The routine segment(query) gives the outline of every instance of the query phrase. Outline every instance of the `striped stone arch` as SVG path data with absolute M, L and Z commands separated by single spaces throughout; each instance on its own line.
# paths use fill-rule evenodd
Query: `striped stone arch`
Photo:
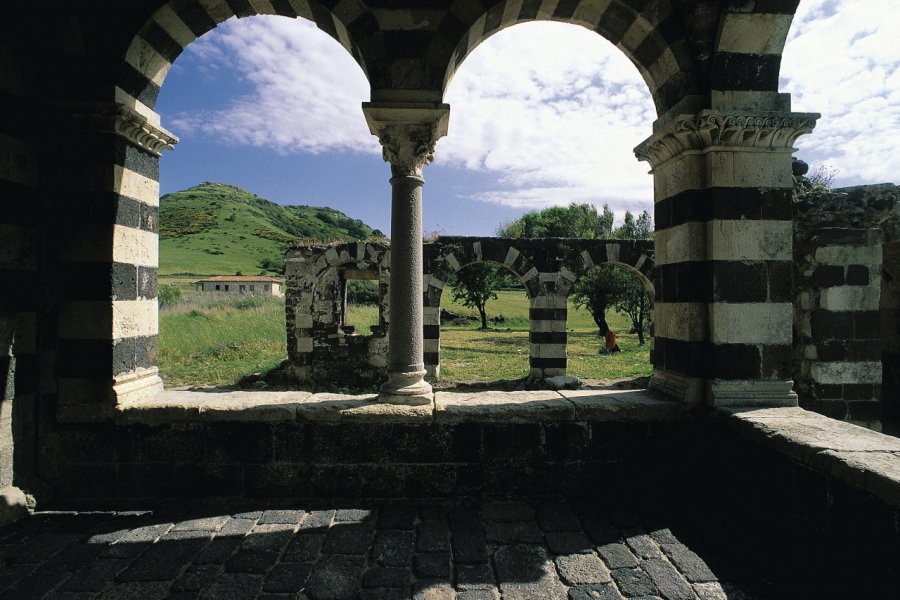
M 777 96 L 782 53 L 799 0 L 767 0 L 754 2 L 732 2 L 730 8 L 723 9 L 719 19 L 719 33 L 715 41 L 715 47 L 710 66 L 710 78 L 709 83 L 712 107 L 731 108 L 730 103 L 737 108 L 754 108 L 760 110 L 789 110 L 789 107 L 780 106 Z
M 351 54 L 366 74 L 366 66 L 361 52 L 350 31 L 335 14 L 314 0 L 171 0 L 156 11 L 134 37 L 126 53 L 117 81 L 117 94 L 128 96 L 151 110 L 155 105 L 163 82 L 172 64 L 188 44 L 234 15 L 240 18 L 256 15 L 279 15 L 291 18 L 304 18 L 313 22 L 337 41 Z
M 316 345 L 327 343 L 340 343 L 340 323 L 335 321 L 338 316 L 334 305 L 343 301 L 338 295 L 336 269 L 362 262 L 377 266 L 379 274 L 379 294 L 382 299 L 388 298 L 390 250 L 386 244 L 368 242 L 350 242 L 330 246 L 326 248 L 295 246 L 287 252 L 285 262 L 286 292 L 286 324 L 288 355 L 292 370 L 291 377 L 301 381 L 312 379 Z M 386 333 L 389 317 L 389 307 L 382 301 L 381 324 Z
M 654 241 L 564 239 L 560 238 L 533 239 L 443 237 L 424 246 L 424 360 L 428 376 L 433 378 L 440 376 L 440 303 L 445 283 L 454 273 L 473 263 L 492 262 L 503 265 L 520 278 L 529 297 L 530 345 L 529 365 L 531 378 L 540 379 L 565 374 L 567 365 L 566 352 L 567 300 L 577 279 L 597 264 L 619 264 L 634 272 L 652 295 L 654 272 Z
M 492 5 L 487 11 L 478 13 L 469 11 L 467 4 L 459 3 L 444 18 L 438 31 L 454 31 L 459 39 L 445 73 L 443 84 L 445 90 L 458 67 L 477 45 L 498 31 L 515 24 L 528 21 L 549 20 L 576 24 L 596 32 L 622 50 L 638 69 L 652 94 L 658 113 L 662 114 L 685 97 L 700 93 L 689 45 L 681 20 L 669 0 L 651 0 L 639 3 L 617 0 L 503 0 Z M 446 42 L 443 37 L 436 37 L 432 43 L 431 53 L 435 55 Z

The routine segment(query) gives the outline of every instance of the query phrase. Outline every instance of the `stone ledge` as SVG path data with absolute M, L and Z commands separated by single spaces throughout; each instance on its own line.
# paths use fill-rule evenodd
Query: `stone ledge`
M 798 408 L 744 409 L 719 409 L 729 425 L 748 437 L 769 446 L 817 471 L 825 473 L 844 483 L 866 491 L 895 507 L 900 507 L 900 439 L 889 436 Z
M 672 401 L 655 392 L 644 390 L 589 389 L 573 391 L 528 391 L 438 392 L 432 405 L 412 406 L 379 403 L 377 394 L 361 395 L 346 395 L 297 391 L 282 392 L 210 390 L 206 391 L 166 391 L 151 398 L 119 404 L 115 420 L 122 424 L 164 424 L 176 422 L 285 422 L 336 423 L 340 422 L 381 423 L 413 423 L 432 422 L 448 424 L 468 422 L 487 423 L 537 423 L 571 421 L 647 421 L 670 420 L 695 414 L 696 407 Z

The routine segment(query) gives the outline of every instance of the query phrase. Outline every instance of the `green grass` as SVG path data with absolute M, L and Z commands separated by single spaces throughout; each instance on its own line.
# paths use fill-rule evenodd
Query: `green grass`
M 187 291 L 181 304 L 160 310 L 160 352 L 159 365 L 162 378 L 167 386 L 232 385 L 244 375 L 266 371 L 274 367 L 286 357 L 284 302 L 282 298 L 266 298 L 238 297 Z
M 160 310 L 160 371 L 167 386 L 233 385 L 242 376 L 271 369 L 286 357 L 284 310 L 283 298 L 255 299 L 241 305 L 237 297 L 194 292 L 185 279 L 171 278 L 183 291 L 183 300 L 176 307 Z M 452 302 L 449 293 L 444 296 L 444 307 L 453 312 L 473 316 L 471 324 L 464 326 L 444 325 L 441 336 L 441 376 L 444 380 L 488 382 L 523 378 L 529 374 L 528 301 L 523 291 L 500 291 L 498 300 L 487 303 L 489 316 L 503 314 L 508 321 L 480 332 L 477 312 Z M 570 303 L 568 315 L 568 372 L 583 379 L 612 379 L 650 375 L 649 345 L 638 346 L 637 335 L 629 334 L 630 322 L 624 315 L 609 313 L 610 326 L 618 333 L 621 354 L 597 354 L 603 343 L 596 335 L 596 327 L 588 311 L 576 310 Z M 346 322 L 363 335 L 368 334 L 369 326 L 378 322 L 378 309 L 374 306 L 350 306 Z
M 528 337 L 529 324 L 528 313 L 529 302 L 524 292 L 508 290 L 498 292 L 498 299 L 487 303 L 488 317 L 502 313 L 507 320 L 502 324 L 493 326 L 487 331 L 480 331 L 477 311 L 462 306 L 453 302 L 449 293 L 444 294 L 442 306 L 455 313 L 469 315 L 474 319 L 469 326 L 443 325 L 441 336 L 441 378 L 462 381 L 493 381 L 517 379 L 528 376 L 530 344 Z M 597 336 L 597 328 L 589 312 L 583 309 L 576 309 L 570 301 L 568 308 L 568 367 L 567 372 L 583 379 L 613 379 L 651 375 L 652 369 L 649 360 L 649 345 L 639 346 L 636 334 L 629 334 L 631 323 L 627 316 L 611 311 L 608 315 L 609 326 L 616 332 L 621 353 L 599 355 L 597 351 L 605 345 Z

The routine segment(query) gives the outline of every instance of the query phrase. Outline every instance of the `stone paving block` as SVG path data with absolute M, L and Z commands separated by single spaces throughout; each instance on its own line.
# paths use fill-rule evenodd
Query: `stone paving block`
M 30 574 L 18 581 L 3 593 L 3 598 L 15 599 L 40 598 L 58 586 L 70 574 L 65 569 L 51 562 L 42 564 Z
M 563 554 L 592 553 L 594 547 L 592 542 L 588 539 L 586 535 L 579 531 L 549 531 L 544 534 L 548 548 L 555 554 Z
M 708 582 L 704 583 L 698 583 L 693 585 L 694 590 L 700 600 L 730 600 L 731 596 L 727 593 L 720 583 L 716 582 Z M 735 600 L 736 600 L 742 597 L 734 595 Z
M 168 531 L 174 525 L 171 523 L 166 523 L 139 527 L 130 531 L 115 543 L 107 547 L 102 551 L 101 555 L 108 558 L 133 558 L 139 555 L 149 548 L 151 544 Z
M 52 557 L 55 564 L 65 567 L 68 570 L 73 572 L 96 559 L 100 552 L 102 547 L 96 544 L 77 543 L 68 545 Z M 0 581 L 0 589 L 3 589 L 2 581 Z
M 108 590 L 97 596 L 97 600 L 146 600 L 150 598 L 165 598 L 170 585 L 170 582 L 127 582 L 118 584 Z M 220 600 L 231 600 L 231 597 L 223 596 L 219 596 Z
M 172 532 L 189 531 L 204 531 L 215 532 L 219 530 L 226 522 L 230 520 L 228 516 L 215 516 L 210 517 L 191 519 L 175 523 L 171 530 Z
M 552 562 L 545 548 L 540 546 L 519 544 L 500 547 L 493 555 L 497 578 L 504 599 L 557 598 L 566 598 L 566 590 L 560 581 Z
M 457 596 L 448 581 L 417 581 L 413 589 L 413 600 L 454 600 Z
M 674 567 L 671 563 L 661 559 L 654 559 L 641 562 L 642 569 L 646 571 L 662 596 L 668 600 L 693 600 L 694 596 L 692 588 L 685 579 Z
M 717 581 L 717 577 L 700 557 L 695 553 L 682 544 L 663 544 L 662 548 L 671 561 L 685 577 L 689 582 L 693 583 L 712 582 Z
M 488 589 L 493 587 L 493 574 L 488 564 L 481 565 L 456 565 L 456 582 L 457 590 Z
M 551 504 L 542 506 L 537 510 L 537 517 L 539 525 L 545 532 L 554 531 L 581 531 L 582 527 L 581 523 L 572 509 L 564 504 Z
M 302 510 L 265 510 L 257 522 L 259 525 L 266 524 L 286 524 L 297 525 L 305 518 L 306 512 Z
M 368 509 L 337 509 L 334 514 L 334 523 L 361 523 L 375 520 L 377 515 L 376 515 L 375 511 Z
M 623 600 L 623 596 L 619 592 L 613 584 L 593 584 L 574 587 L 569 590 L 569 600 Z
M 492 543 L 508 545 L 511 544 L 538 544 L 543 542 L 543 536 L 541 530 L 535 522 L 485 522 L 485 528 L 487 540 Z
M 252 529 L 256 522 L 254 519 L 231 518 L 219 529 L 216 535 L 217 538 L 228 537 L 244 537 Z
M 621 535 L 606 518 L 599 515 L 588 514 L 581 516 L 585 531 L 596 544 L 601 545 L 617 542 L 621 540 Z
M 299 534 L 292 539 L 282 559 L 285 562 L 300 562 L 315 561 L 319 556 L 326 537 L 326 533 L 304 533 Z
M 659 544 L 676 544 L 680 543 L 671 530 L 667 528 L 653 530 L 648 534 Z
M 360 556 L 324 556 L 315 566 L 307 581 L 306 594 L 313 600 L 351 600 L 356 598 L 365 566 L 365 558 Z
M 451 571 L 449 552 L 432 552 L 430 553 L 417 553 L 414 558 L 415 572 L 419 578 L 449 579 Z
M 599 546 L 597 549 L 601 557 L 610 569 L 633 568 L 638 566 L 638 561 L 633 554 L 625 544 L 616 542 L 617 543 L 610 543 Z
M 172 580 L 176 578 L 185 564 L 190 563 L 200 552 L 208 540 L 202 539 L 187 540 L 177 543 L 166 543 L 163 538 L 151 547 L 116 577 L 118 581 L 151 581 Z
M 658 591 L 656 586 L 647 573 L 640 569 L 634 568 L 624 568 L 611 570 L 611 575 L 621 591 L 628 597 L 634 597 L 654 595 Z
M 358 596 L 359 600 L 409 600 L 410 596 L 409 585 L 405 588 L 364 588 L 360 590 Z
M 594 554 L 572 554 L 556 557 L 555 561 L 557 569 L 563 581 L 569 585 L 598 584 L 610 583 L 612 579 L 609 570 L 600 558 Z
M 224 564 L 235 552 L 241 543 L 241 538 L 237 537 L 216 537 L 204 548 L 197 557 L 194 562 L 198 564 Z
M 448 516 L 451 532 L 473 531 L 481 531 L 483 527 L 481 512 L 475 508 L 463 507 L 455 507 L 449 511 Z
M 388 567 L 376 566 L 368 569 L 365 573 L 363 579 L 363 587 L 368 588 L 408 588 L 412 581 L 412 572 L 410 568 L 406 567 Z
M 185 571 L 174 583 L 172 587 L 172 591 L 179 592 L 200 592 L 210 585 L 221 573 L 221 566 L 217 565 L 191 565 Z
M 404 506 L 386 506 L 379 510 L 377 522 L 377 528 L 380 530 L 414 530 L 418 512 L 415 508 Z
M 238 513 L 233 514 L 232 517 L 236 519 L 247 519 L 255 521 L 260 518 L 260 517 L 264 511 L 249 511 Z
M 461 590 L 457 592 L 456 600 L 500 600 L 500 594 L 498 589 L 495 588 L 491 589 L 473 589 Z
M 266 573 L 278 560 L 283 549 L 292 538 L 292 529 L 284 529 L 285 525 L 255 525 L 252 531 L 244 538 L 237 552 L 226 561 L 226 571 L 240 573 Z
M 457 531 L 452 534 L 452 542 L 453 558 L 455 562 L 465 564 L 479 564 L 487 562 L 487 548 L 485 535 L 480 531 Z
M 659 548 L 650 536 L 646 534 L 643 530 L 630 530 L 624 533 L 626 543 L 631 549 L 640 559 L 645 560 L 661 558 L 662 554 Z
M 508 522 L 513 521 L 529 521 L 533 519 L 535 515 L 534 509 L 525 502 L 517 501 L 495 501 L 493 502 L 488 502 L 482 505 L 482 518 L 486 521 Z
M 322 549 L 323 554 L 365 555 L 371 546 L 374 533 L 372 523 L 350 522 L 336 522 L 329 530 Z
M 304 532 L 325 532 L 330 526 L 334 518 L 335 510 L 317 510 L 309 512 L 304 520 L 300 524 L 299 531 Z
M 449 528 L 445 522 L 431 521 L 424 521 L 418 525 L 417 529 L 416 550 L 419 552 L 430 552 L 445 551 L 450 549 Z
M 411 564 L 416 544 L 415 531 L 396 530 L 376 531 L 372 552 L 372 557 L 376 564 L 387 566 L 407 566 Z
M 263 586 L 263 591 L 268 592 L 296 593 L 303 590 L 314 565 L 314 563 L 282 563 L 275 566 L 268 575 Z
M 6 589 L 27 576 L 37 568 L 36 565 L 28 564 L 3 564 L 3 568 L 0 571 L 0 590 Z
M 241 573 L 224 573 L 209 586 L 201 596 L 201 600 L 255 600 L 259 594 L 263 583 L 263 575 Z
M 70 544 L 76 544 L 82 536 L 72 533 L 44 532 L 21 544 L 14 544 L 4 545 L 0 557 L 6 562 L 11 564 L 22 563 L 40 563 L 61 551 Z
M 92 592 L 53 592 L 48 595 L 44 596 L 43 600 L 95 600 L 97 595 L 96 593 Z M 171 594 L 167 598 L 167 600 L 181 600 L 177 598 L 173 599 Z
M 87 591 L 98 592 L 115 580 L 117 574 L 127 568 L 130 561 L 126 559 L 98 559 L 82 568 L 72 575 L 61 587 L 61 591 Z

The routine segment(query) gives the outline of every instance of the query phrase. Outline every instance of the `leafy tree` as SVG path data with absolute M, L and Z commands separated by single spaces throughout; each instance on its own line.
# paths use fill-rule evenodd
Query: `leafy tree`
M 620 298 L 625 293 L 628 275 L 619 267 L 612 265 L 604 265 L 591 268 L 586 274 L 577 281 L 571 295 L 574 305 L 579 308 L 583 307 L 588 309 L 599 329 L 599 336 L 604 336 L 610 329 L 606 320 L 606 313 Z
M 538 211 L 530 211 L 518 219 L 505 223 L 498 228 L 497 233 L 499 237 L 525 238 L 558 237 L 602 239 L 611 237 L 613 225 L 613 214 L 605 204 L 602 213 L 598 212 L 595 206 L 585 203 L 579 204 L 574 202 L 564 207 L 553 207 Z
M 497 298 L 496 291 L 502 287 L 503 280 L 500 276 L 501 266 L 491 263 L 474 263 L 460 270 L 450 279 L 450 283 L 454 300 L 468 307 L 477 309 L 481 319 L 481 329 L 487 329 L 487 315 L 485 306 L 488 300 Z

